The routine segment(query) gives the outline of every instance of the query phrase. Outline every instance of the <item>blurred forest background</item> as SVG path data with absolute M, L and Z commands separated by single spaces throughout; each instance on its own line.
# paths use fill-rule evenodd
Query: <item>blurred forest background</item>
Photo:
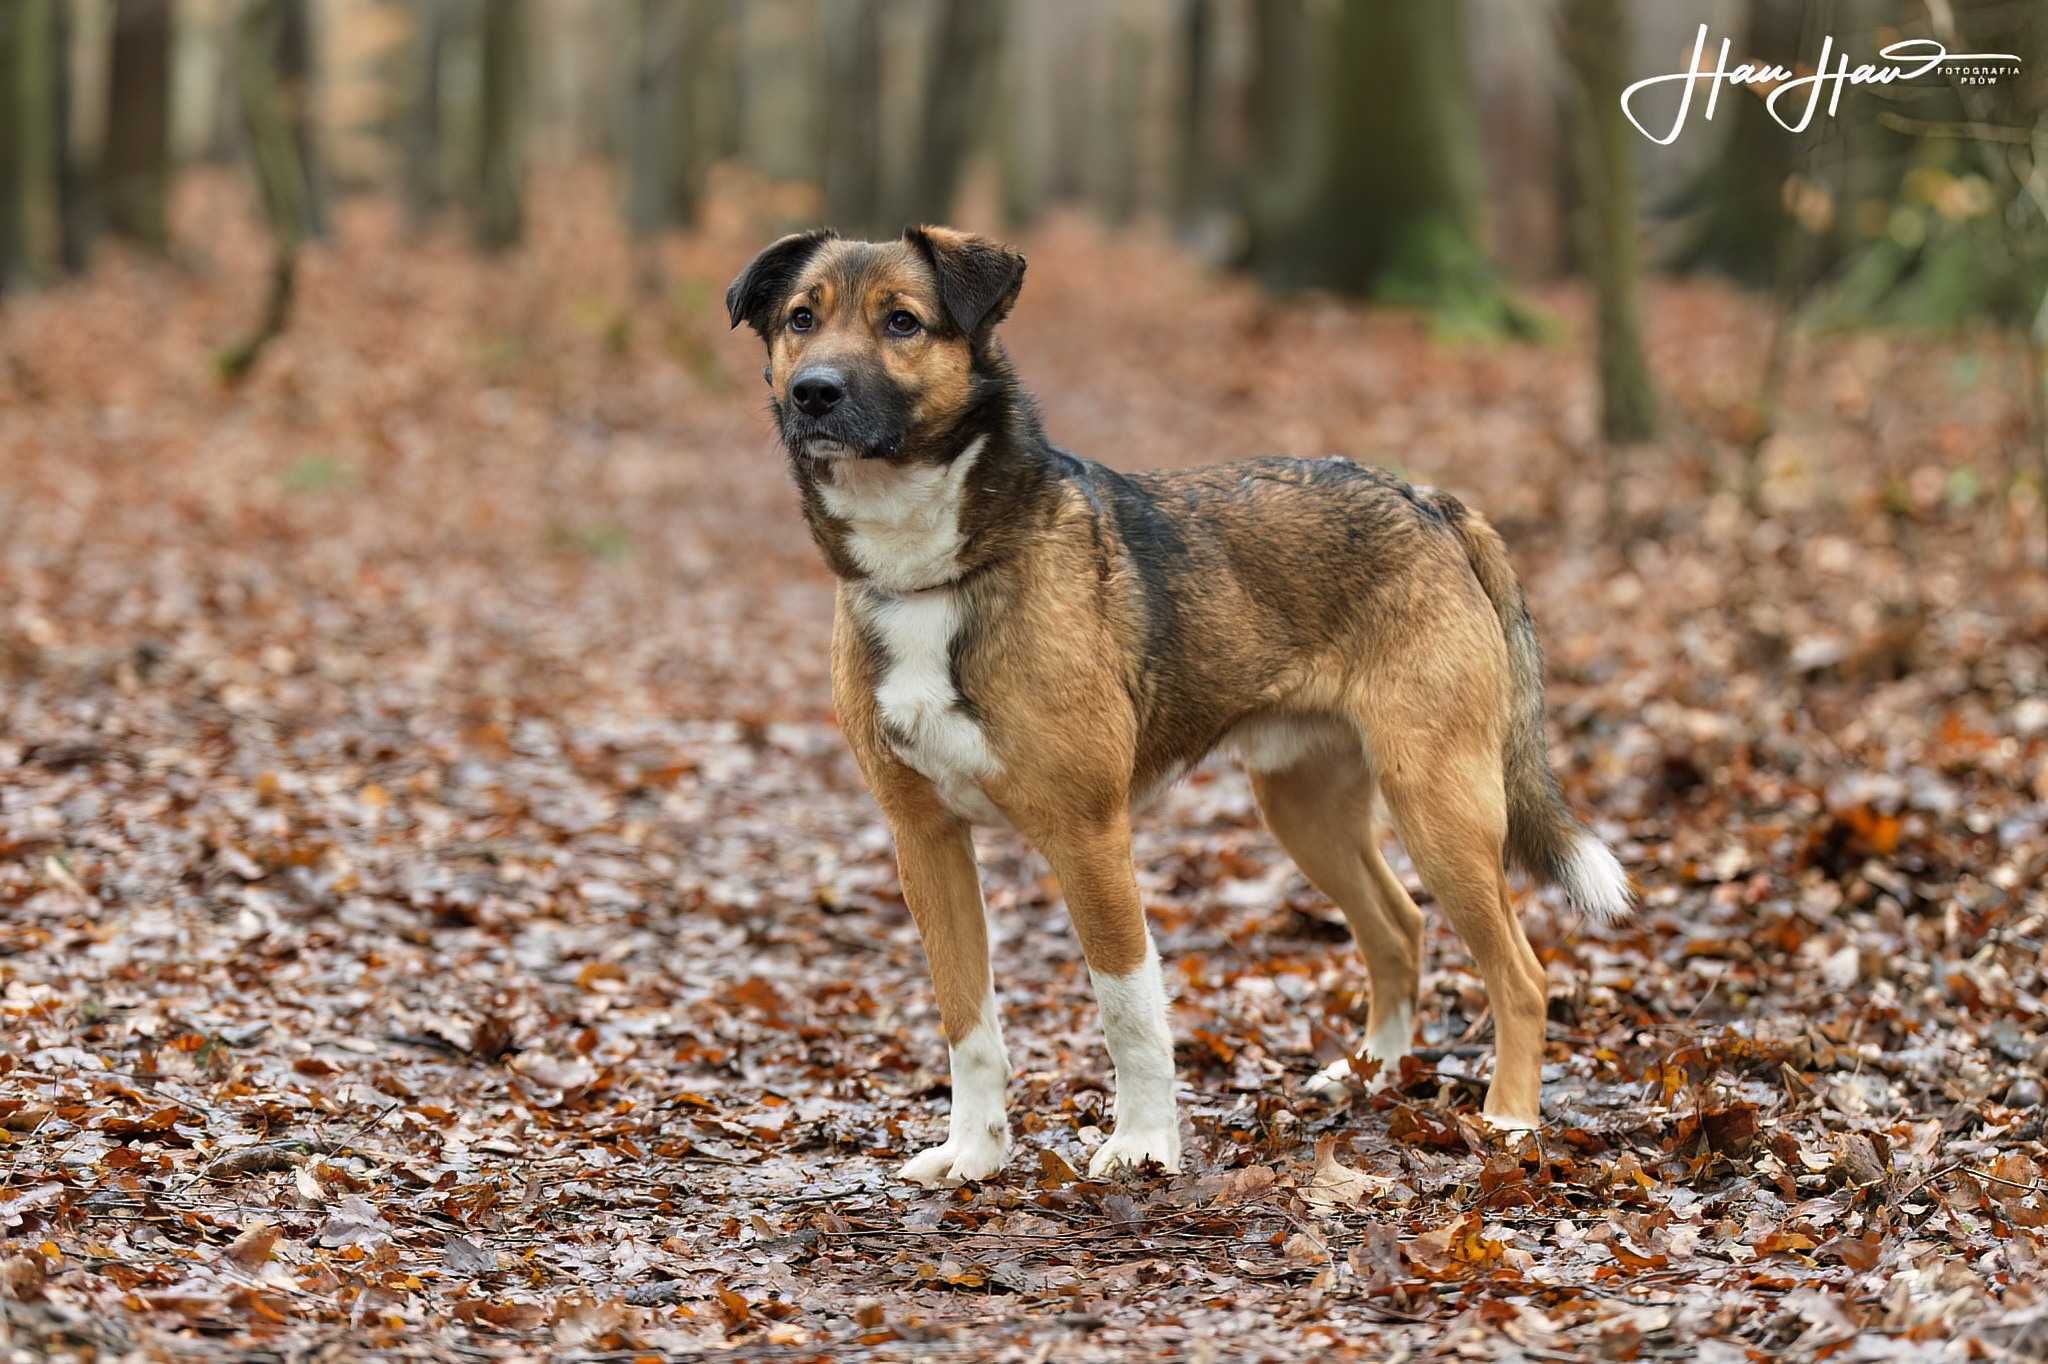
M 1273 289 L 1320 288 L 1426 310 L 1449 333 L 1541 335 L 1544 319 L 1517 298 L 1515 282 L 1585 274 L 1597 289 L 1605 435 L 1632 442 L 1655 431 L 1656 394 L 1641 359 L 1636 282 L 1641 268 L 1715 272 L 1776 294 L 1786 315 L 1831 326 L 1996 324 L 2027 340 L 2029 406 L 2041 426 L 2039 350 L 2048 337 L 2048 174 L 2040 165 L 2048 103 L 2048 23 L 2029 0 L 1718 0 L 1689 7 L 1602 0 L 1471 0 L 1432 6 L 1306 0 L 1174 0 L 1025 4 L 985 0 L 9 0 L 0 29 L 0 287 L 19 291 L 87 271 L 104 235 L 172 256 L 203 246 L 174 239 L 168 206 L 183 171 L 240 162 L 253 172 L 278 243 L 266 303 L 249 338 L 220 356 L 232 378 L 288 320 L 297 249 L 330 233 L 335 200 L 362 193 L 397 196 L 414 231 L 459 211 L 481 252 L 518 245 L 529 205 L 571 163 L 609 166 L 617 209 L 636 241 L 694 229 L 742 176 L 757 233 L 824 221 L 849 234 L 892 234 L 909 222 L 945 220 L 1016 234 L 1055 209 L 1080 206 L 1112 225 L 1160 220 L 1204 261 L 1249 271 Z M 1748 58 L 1809 72 L 1825 33 L 1860 63 L 1903 37 L 1934 37 L 1956 52 L 2013 54 L 1994 80 L 1860 88 L 1798 136 L 1772 123 L 1754 89 L 1731 89 L 1720 116 L 1664 149 L 1629 132 L 1615 93 L 1638 75 L 1680 69 L 1700 22 Z M 1782 327 L 1759 383 L 1765 423 L 1782 373 Z M 1644 99 L 1644 122 L 1666 127 L 1677 89 Z
M 2048 1327 L 2048 401 L 2048 6 L 2027 0 L 0 0 L 0 1355 L 39 1359 L 349 1354 L 442 1359 L 731 1355 L 934 1360 L 1258 1357 L 2035 1358 Z M 892 1175 L 942 1125 L 946 1055 L 886 833 L 833 723 L 826 663 L 832 595 L 763 413 L 759 341 L 726 328 L 721 291 L 762 243 L 799 225 L 887 233 L 922 218 L 1002 233 L 1032 261 L 1004 339 L 1058 442 L 1121 468 L 1339 452 L 1456 492 L 1501 527 L 1545 641 L 1553 766 L 1645 891 L 1635 919 L 1590 926 L 1531 893 L 1520 908 L 1551 985 L 1541 1146 L 1500 1147 L 1475 1123 L 1490 1021 L 1468 954 L 1432 913 L 1414 1067 L 1343 1112 L 1303 1097 L 1299 1083 L 1358 1038 L 1365 981 L 1341 918 L 1277 851 L 1236 768 L 1205 764 L 1139 823 L 1137 875 L 1171 980 L 1189 1170 L 1112 1188 L 1077 1177 L 1109 1119 L 1109 1076 L 1085 967 L 1046 867 L 1013 833 L 978 831 L 1020 1147 L 1001 1180 L 930 1194 Z M 1738 88 L 1660 147 L 1622 120 L 1621 88 L 1686 66 L 1702 22 L 1742 60 L 1810 68 L 1828 37 L 1857 64 L 1901 38 L 2018 57 L 1845 95 L 1795 134 Z M 1668 85 L 1638 110 L 1660 132 L 1678 109 Z

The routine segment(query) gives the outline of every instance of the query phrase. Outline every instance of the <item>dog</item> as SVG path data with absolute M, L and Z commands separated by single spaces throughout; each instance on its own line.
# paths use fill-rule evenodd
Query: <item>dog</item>
M 1418 994 L 1422 916 L 1378 849 L 1382 807 L 1435 900 L 1475 958 L 1495 1020 L 1494 1063 L 1482 1114 L 1500 1130 L 1538 1127 L 1547 982 L 1508 897 L 1504 859 L 1603 921 L 1628 912 L 1635 890 L 1613 853 L 1568 810 L 1545 753 L 1542 655 L 1499 534 L 1459 501 L 1343 459 L 1268 458 L 1167 472 L 1121 473 L 1052 445 L 995 332 L 1018 299 L 1027 264 L 1019 253 L 982 236 L 926 225 L 889 242 L 846 241 L 827 229 L 781 237 L 740 271 L 725 296 L 731 325 L 749 324 L 765 344 L 772 413 L 810 531 L 838 583 L 831 655 L 837 719 L 894 836 L 902 893 L 922 937 L 949 1051 L 953 1094 L 947 1139 L 902 1166 L 906 1180 L 940 1186 L 992 1177 L 1012 1152 L 1004 1089 L 1010 1072 L 996 1005 L 971 826 L 1009 824 L 1049 859 L 1084 951 L 1115 1073 L 1114 1130 L 1089 1159 L 1089 1176 L 1182 1164 L 1173 1051 L 1160 965 L 1132 869 L 1131 814 L 1215 749 L 1242 759 L 1268 826 L 1310 881 L 1342 908 L 1370 972 L 1371 995 L 1363 1052 L 1316 1075 L 1311 1092 L 1341 1100 L 1355 1079 L 1384 1080 L 1409 1049 Z

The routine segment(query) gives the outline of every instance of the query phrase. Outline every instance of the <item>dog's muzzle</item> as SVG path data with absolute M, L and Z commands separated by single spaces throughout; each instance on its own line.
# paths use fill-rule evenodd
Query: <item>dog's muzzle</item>
M 785 443 L 794 454 L 811 459 L 890 457 L 903 443 L 907 403 L 887 380 L 861 367 L 813 361 L 795 372 L 777 409 Z

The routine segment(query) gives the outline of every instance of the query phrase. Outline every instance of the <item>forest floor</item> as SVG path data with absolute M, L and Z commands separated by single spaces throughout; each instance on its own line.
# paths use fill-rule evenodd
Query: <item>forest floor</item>
M 108 253 L 92 278 L 0 312 L 0 1357 L 493 1359 L 531 1356 L 986 1359 L 2039 1357 L 2048 1347 L 2048 1001 L 2048 591 L 2011 351 L 1997 336 L 1801 338 L 1754 514 L 1736 494 L 1771 317 L 1763 304 L 1711 284 L 1656 284 L 1645 303 L 1668 436 L 1628 455 L 1610 523 L 1579 295 L 1540 289 L 1568 338 L 1552 346 L 1438 346 L 1415 319 L 1318 301 L 1275 302 L 1147 237 L 1055 220 L 1025 239 L 1032 271 L 1007 337 L 1057 440 L 1125 467 L 1339 451 L 1453 490 L 1497 520 L 1523 573 L 1550 656 L 1554 754 L 1568 787 L 1647 891 L 1637 918 L 1598 929 L 1529 894 L 1523 914 L 1550 974 L 1549 1125 L 1537 1141 L 1502 1145 L 1473 1122 L 1490 1032 L 1470 957 L 1432 914 L 1419 1063 L 1388 1093 L 1332 1112 L 1299 1085 L 1360 1028 L 1364 975 L 1338 916 L 1273 848 L 1234 767 L 1205 766 L 1142 823 L 1138 869 L 1174 989 L 1188 1169 L 1113 1185 L 1076 1177 L 1106 1120 L 1109 1072 L 1080 955 L 1044 864 L 1010 835 L 981 836 L 1020 1142 L 1004 1177 L 956 1192 L 906 1187 L 896 1165 L 943 1130 L 946 1055 L 884 830 L 831 721 L 825 665 L 830 595 L 765 423 L 755 341 L 726 331 L 718 296 L 768 228 L 737 207 L 665 254 L 654 294 L 618 234 L 602 180 L 542 186 L 532 245 L 488 262 L 450 233 L 409 242 L 384 206 L 356 203 L 306 263 L 295 326 L 239 391 L 222 388 L 212 360 L 255 315 L 264 254 L 240 183 L 188 185 L 174 264 Z

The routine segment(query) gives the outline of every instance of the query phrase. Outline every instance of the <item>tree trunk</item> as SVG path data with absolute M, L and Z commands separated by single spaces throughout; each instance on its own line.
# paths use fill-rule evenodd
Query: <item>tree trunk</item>
M 250 154 L 273 237 L 273 257 L 262 315 L 249 336 L 220 354 L 216 363 L 223 378 L 232 383 L 247 377 L 264 349 L 288 327 L 295 290 L 297 257 L 313 221 L 305 169 L 300 161 L 299 143 L 290 106 L 277 69 L 277 55 L 289 18 L 287 10 L 299 0 L 246 0 L 236 31 L 235 59 Z
M 1056 204 L 1086 199 L 1088 186 L 1084 172 L 1095 131 L 1087 101 L 1074 97 L 1074 73 L 1086 69 L 1089 46 L 1085 32 L 1065 31 L 1056 23 L 1050 39 L 1053 78 L 1039 89 L 1041 97 L 1050 101 L 1050 161 L 1041 177 L 1041 200 Z
M 401 139 L 403 193 L 408 223 L 414 232 L 422 231 L 445 204 L 443 78 L 451 20 L 449 0 L 414 0 L 411 7 L 413 28 L 410 50 L 411 84 L 406 101 Z
M 1693 219 L 1671 263 L 1678 269 L 1709 269 L 1754 286 L 1775 284 L 1789 221 L 1784 205 L 1783 184 L 1797 167 L 1803 138 L 1784 129 L 1771 117 L 1762 100 L 1742 90 L 1723 90 L 1717 118 L 1730 121 L 1722 146 L 1678 197 L 1676 208 Z M 1748 0 L 1745 32 L 1740 44 L 1731 48 L 1731 63 L 1749 61 L 1797 67 L 1806 0 Z
M 66 273 L 77 275 L 88 269 L 91 247 L 92 223 L 86 182 L 73 141 L 73 87 L 71 69 L 74 0 L 52 0 L 49 45 L 51 143 L 54 160 L 55 193 L 60 264 Z
M 1032 223 L 1040 213 L 1048 185 L 1048 152 L 1058 128 L 1059 112 L 1057 107 L 1034 118 L 1010 117 L 1000 120 L 996 134 L 1004 223 L 1014 230 Z M 1044 109 L 1050 63 L 1050 40 L 1043 8 L 1024 5 L 1008 5 L 1005 16 L 1005 33 L 999 66 L 1002 105 L 1009 109 Z
M 306 233 L 311 237 L 325 238 L 329 229 L 324 159 L 320 153 L 317 101 L 317 66 L 315 32 L 308 0 L 284 0 L 278 22 L 276 56 L 279 94 L 296 144 L 298 163 L 305 182 L 303 200 Z
M 740 47 L 740 15 L 746 0 L 692 0 L 704 8 L 699 31 L 704 60 L 696 66 L 696 100 L 697 122 L 695 160 L 702 168 L 740 155 L 746 116 L 745 64 Z
M 108 227 L 117 233 L 158 251 L 168 246 L 167 210 L 170 163 L 170 55 L 173 21 L 172 0 L 115 0 L 107 90 L 108 102 L 102 182 Z
M 1633 132 L 1620 107 L 1617 93 L 1627 83 L 1626 54 L 1631 50 L 1629 14 L 1623 0 L 1567 0 L 1563 15 L 1565 45 L 1578 95 L 1572 104 L 1572 154 L 1583 193 L 1577 218 L 1580 257 L 1592 272 L 1598 311 L 1598 358 L 1603 436 L 1612 444 L 1646 441 L 1656 433 L 1656 401 L 1641 343 L 1637 303 L 1640 275 Z
M 678 129 L 674 105 L 688 95 L 680 90 L 680 51 L 685 0 L 639 0 L 636 7 L 637 53 L 629 96 L 628 118 L 626 217 L 631 234 L 642 239 L 657 235 L 669 224 L 674 177 L 680 166 L 673 142 Z
M 1150 53 L 1146 34 L 1128 19 L 1119 16 L 1112 21 L 1114 34 L 1108 83 L 1104 101 L 1104 125 L 1100 131 L 1098 162 L 1103 183 L 1098 198 L 1103 216 L 1110 224 L 1125 225 L 1137 214 L 1143 172 L 1139 138 Z M 1209 203 L 1206 190 L 1189 201 L 1197 211 Z
M 1298 224 L 1313 212 L 1321 156 L 1315 87 L 1308 75 L 1315 67 L 1315 45 L 1308 0 L 1263 0 L 1252 6 L 1253 73 L 1250 100 L 1252 156 L 1246 198 L 1247 258 L 1270 278 L 1278 278 L 1280 261 Z
M 525 93 L 526 39 L 525 0 L 490 0 L 483 8 L 478 100 L 475 241 L 480 249 L 493 252 L 510 248 L 521 240 L 524 228 L 520 101 Z
M 0 10 L 0 295 L 31 283 L 36 270 L 31 246 L 30 129 L 25 116 L 31 108 L 30 80 L 35 66 L 33 46 L 39 24 L 31 6 L 18 4 Z
M 56 0 L 16 0 L 0 14 L 0 293 L 39 282 L 53 274 L 59 259 L 59 185 L 55 122 L 51 94 L 53 8 Z
M 1357 294 L 1394 295 L 1404 302 L 1432 303 L 1471 284 L 1465 276 L 1484 273 L 1478 254 L 1480 162 L 1465 78 L 1462 2 L 1447 0 L 1436 5 L 1340 6 L 1326 52 L 1322 109 L 1328 158 L 1319 212 L 1302 242 L 1319 283 Z
M 1277 210 L 1256 242 L 1255 264 L 1270 282 L 1281 287 L 1322 287 L 1425 310 L 1446 330 L 1479 334 L 1527 333 L 1535 320 L 1511 299 L 1481 247 L 1483 173 L 1474 102 L 1469 92 L 1462 0 L 1439 0 L 1435 4 L 1335 5 L 1319 12 L 1317 84 L 1317 186 L 1289 215 Z
M 876 0 L 820 0 L 826 68 L 824 193 L 826 221 L 846 235 L 869 238 L 887 235 L 902 225 L 882 223 L 881 54 L 880 17 Z
M 731 69 L 739 60 L 735 13 L 726 0 L 675 0 L 680 10 L 680 50 L 675 69 L 675 95 L 671 103 L 672 119 L 669 217 L 675 225 L 686 228 L 695 225 L 710 166 L 725 153 L 737 130 L 728 123 L 736 116 L 732 104 Z
M 1175 216 L 1183 227 L 1192 223 L 1211 205 L 1215 187 L 1214 171 L 1216 151 L 1213 127 L 1216 16 L 1213 0 L 1181 0 L 1180 29 L 1181 50 L 1179 114 L 1175 155 Z
M 995 49 L 1000 37 L 1002 6 L 983 0 L 941 0 L 923 85 L 920 150 L 910 174 L 901 217 L 906 222 L 945 222 L 952 212 L 970 152 L 981 130 Z

